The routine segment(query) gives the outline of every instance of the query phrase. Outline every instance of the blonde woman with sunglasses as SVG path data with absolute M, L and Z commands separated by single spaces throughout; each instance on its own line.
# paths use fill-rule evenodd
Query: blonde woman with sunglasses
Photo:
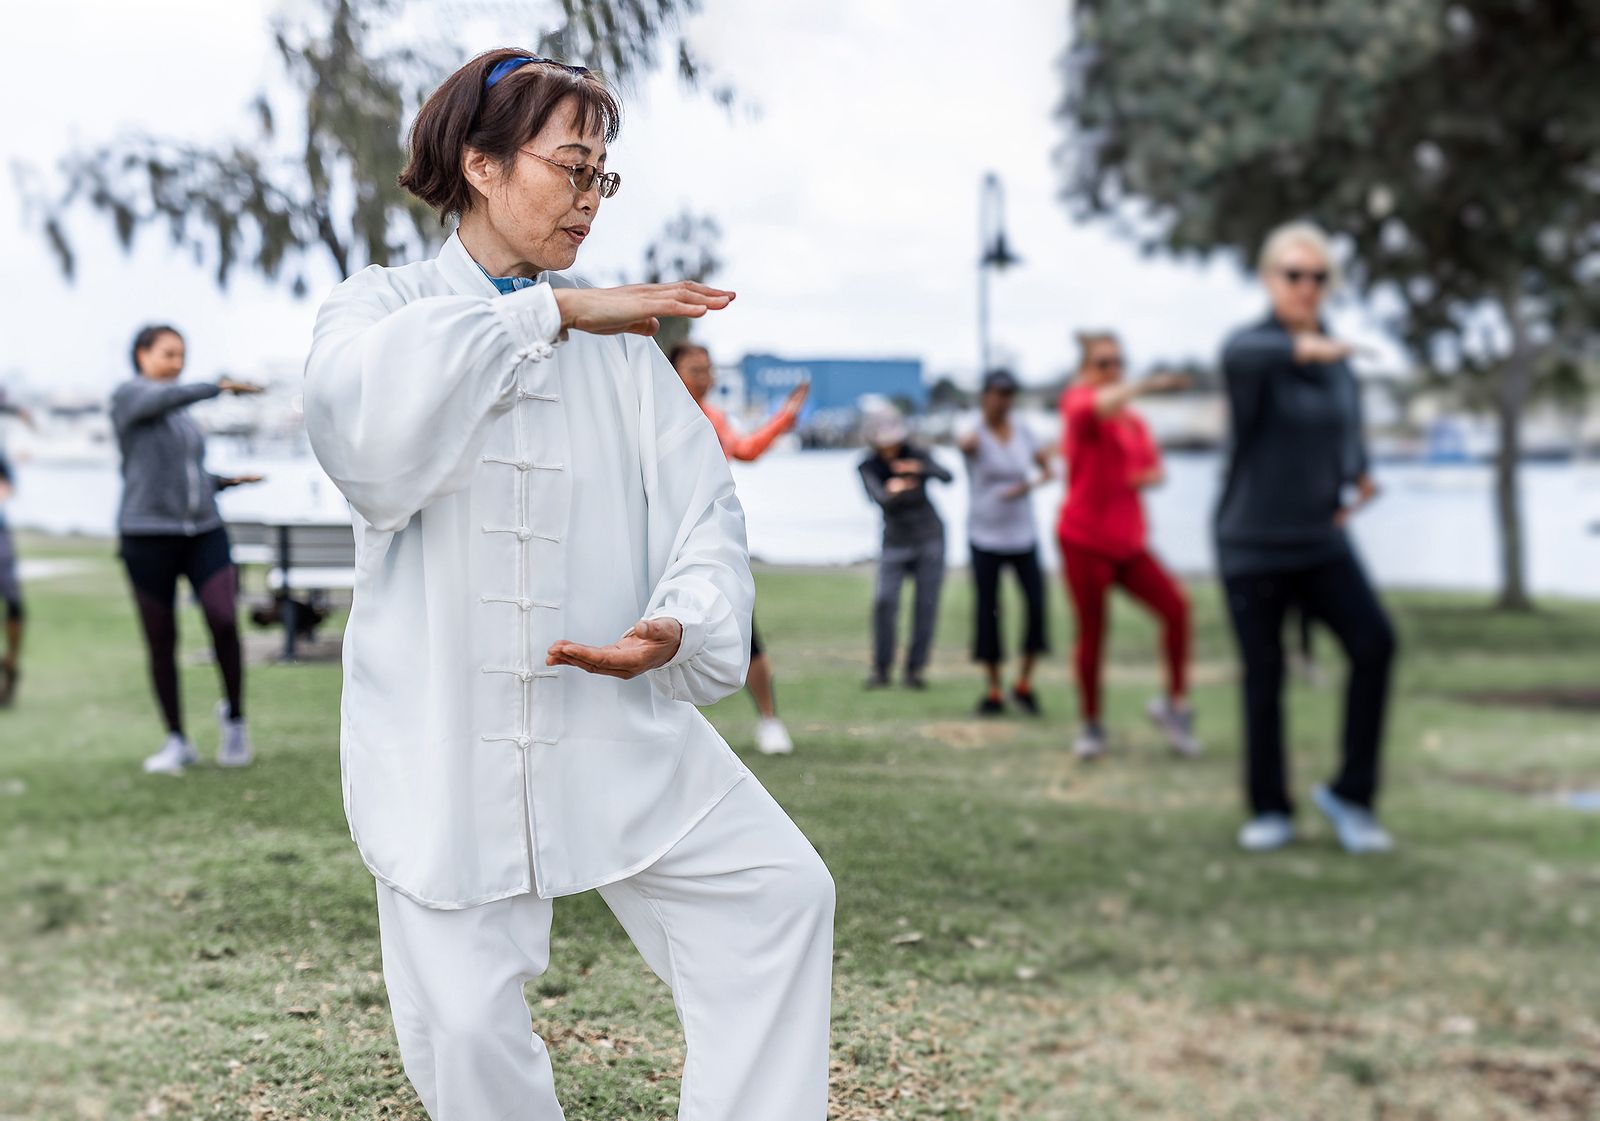
M 1396 643 L 1394 631 L 1345 531 L 1348 518 L 1376 495 L 1363 443 L 1358 389 L 1348 362 L 1353 347 L 1329 336 L 1321 315 L 1324 299 L 1338 278 L 1327 237 L 1314 226 L 1298 222 L 1278 228 L 1265 240 L 1258 267 L 1272 307 L 1267 318 L 1234 334 L 1223 348 L 1222 363 L 1231 427 L 1222 495 L 1215 516 L 1218 565 L 1243 665 L 1247 795 L 1251 815 L 1237 838 L 1245 850 L 1266 851 L 1289 845 L 1296 836 L 1283 737 L 1284 621 L 1292 607 L 1325 624 L 1335 634 L 1350 664 L 1344 719 L 1342 765 L 1330 783 L 1313 788 L 1313 801 L 1331 822 L 1342 845 L 1352 853 L 1388 851 L 1393 841 L 1374 816 L 1383 726 Z

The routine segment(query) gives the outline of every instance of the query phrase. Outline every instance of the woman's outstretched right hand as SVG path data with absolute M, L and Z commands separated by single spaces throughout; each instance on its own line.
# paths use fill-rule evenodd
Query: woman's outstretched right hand
M 1350 344 L 1324 336 L 1316 332 L 1307 332 L 1293 336 L 1295 362 L 1302 364 L 1330 364 L 1345 360 L 1353 354 L 1355 350 Z
M 708 312 L 725 308 L 735 297 L 735 293 L 688 281 L 674 283 L 630 285 L 610 288 L 555 288 L 554 293 L 561 315 L 562 328 L 604 335 L 628 333 L 650 336 L 658 331 L 662 317 L 700 318 Z

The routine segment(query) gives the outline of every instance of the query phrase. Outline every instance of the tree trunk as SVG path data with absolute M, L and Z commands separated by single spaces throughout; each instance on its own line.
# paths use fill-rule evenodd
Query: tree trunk
M 1522 516 L 1519 483 L 1521 401 L 1507 400 L 1512 394 L 1502 393 L 1497 403 L 1495 412 L 1500 444 L 1495 459 L 1495 508 L 1499 539 L 1501 584 L 1496 607 L 1508 611 L 1529 611 L 1533 605 L 1527 590 Z M 1516 375 L 1509 370 L 1506 377 L 1515 381 Z

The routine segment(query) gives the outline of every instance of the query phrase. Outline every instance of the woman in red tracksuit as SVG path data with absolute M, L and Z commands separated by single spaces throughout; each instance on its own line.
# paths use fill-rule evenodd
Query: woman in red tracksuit
M 1143 420 L 1129 406 L 1136 397 L 1183 388 L 1188 380 L 1177 375 L 1156 375 L 1136 384 L 1123 381 L 1125 365 L 1118 337 L 1105 331 L 1078 335 L 1082 356 L 1079 372 L 1060 400 L 1068 486 L 1057 526 L 1063 567 L 1077 623 L 1075 667 L 1084 727 L 1074 747 L 1079 758 L 1090 759 L 1103 755 L 1108 744 L 1101 718 L 1101 675 L 1110 588 L 1119 585 L 1160 619 L 1167 686 L 1165 695 L 1151 702 L 1148 712 L 1180 755 L 1195 755 L 1199 750 L 1185 688 L 1190 636 L 1188 603 L 1182 588 L 1149 551 L 1140 491 L 1164 480 L 1160 454 Z

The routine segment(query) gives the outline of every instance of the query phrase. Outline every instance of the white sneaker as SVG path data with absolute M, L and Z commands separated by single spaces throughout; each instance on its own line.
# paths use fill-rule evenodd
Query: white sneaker
M 229 709 L 226 700 L 218 703 L 216 712 L 221 736 L 217 760 L 220 767 L 241 767 L 252 763 L 253 756 L 248 729 L 244 719 L 230 719 L 228 715 Z
M 1256 816 L 1242 826 L 1237 838 L 1240 848 L 1249 852 L 1267 852 L 1283 848 L 1292 843 L 1296 836 L 1293 820 L 1288 815 L 1280 813 L 1267 813 Z
M 1098 725 L 1085 725 L 1073 745 L 1074 754 L 1079 760 L 1086 761 L 1097 759 L 1106 754 L 1108 747 L 1104 731 Z
M 1313 801 L 1329 820 L 1335 830 L 1341 844 L 1349 854 L 1387 853 L 1394 849 L 1394 839 L 1378 822 L 1370 810 L 1341 798 L 1325 786 L 1316 786 L 1312 792 Z
M 793 752 L 794 744 L 782 720 L 775 717 L 761 719 L 757 727 L 756 738 L 758 750 L 764 755 L 787 755 Z
M 198 756 L 195 750 L 185 737 L 177 733 L 171 733 L 160 751 L 146 758 L 143 762 L 143 771 L 148 774 L 162 774 L 179 775 L 184 772 L 185 767 L 198 761 Z
M 1147 707 L 1148 716 L 1166 736 L 1174 753 L 1182 757 L 1193 758 L 1201 754 L 1201 746 L 1194 734 L 1194 710 L 1189 706 L 1179 708 L 1174 705 L 1169 697 L 1152 698 Z

